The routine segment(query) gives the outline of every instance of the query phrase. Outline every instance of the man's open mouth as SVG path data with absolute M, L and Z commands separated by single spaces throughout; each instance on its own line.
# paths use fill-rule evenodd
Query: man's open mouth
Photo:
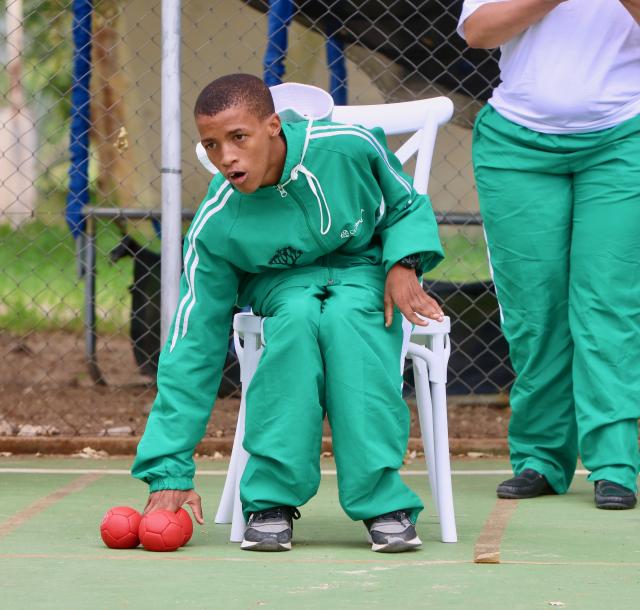
M 232 171 L 227 174 L 227 176 L 228 180 L 235 184 L 237 184 L 243 182 L 246 177 L 247 173 L 242 171 Z

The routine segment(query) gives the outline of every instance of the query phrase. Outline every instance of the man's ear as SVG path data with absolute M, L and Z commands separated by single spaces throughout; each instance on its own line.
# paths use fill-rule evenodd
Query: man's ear
M 277 113 L 273 113 L 268 119 L 268 123 L 269 135 L 272 137 L 277 137 L 281 132 L 282 128 L 281 119 Z

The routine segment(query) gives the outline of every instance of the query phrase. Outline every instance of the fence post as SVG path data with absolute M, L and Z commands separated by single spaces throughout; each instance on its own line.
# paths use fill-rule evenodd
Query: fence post
M 178 302 L 181 265 L 181 139 L 180 34 L 181 4 L 180 0 L 162 0 L 162 22 L 161 133 L 162 165 L 161 169 L 162 217 L 161 266 L 161 342 L 164 343 L 167 337 L 170 324 Z

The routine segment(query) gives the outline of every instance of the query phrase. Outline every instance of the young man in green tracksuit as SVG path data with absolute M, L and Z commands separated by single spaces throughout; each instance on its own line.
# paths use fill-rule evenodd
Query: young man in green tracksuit
M 190 504 L 198 522 L 202 522 L 200 498 L 193 489 L 194 450 L 204 433 L 222 374 L 233 305 L 248 306 L 264 317 L 264 352 L 248 392 L 244 445 L 250 456 L 239 487 L 247 524 L 242 549 L 283 550 L 291 548 L 292 519 L 317 490 L 320 478 L 319 461 L 323 417 L 329 418 L 338 473 L 339 501 L 350 518 L 365 521 L 375 551 L 404 551 L 421 545 L 413 524 L 424 505 L 398 475 L 408 438 L 409 414 L 401 395 L 402 320 L 395 307 L 412 323 L 425 324 L 418 314 L 441 321 L 442 309 L 422 291 L 418 278 L 443 258 L 430 200 L 416 193 L 395 156 L 387 149 L 382 130 L 324 122 L 280 123 L 268 88 L 257 77 L 235 74 L 215 80 L 202 91 L 195 105 L 195 117 L 202 143 L 219 174 L 215 176 L 189 230 L 184 249 L 184 269 L 178 308 L 160 359 L 157 396 L 131 472 L 151 485 L 147 511 Z

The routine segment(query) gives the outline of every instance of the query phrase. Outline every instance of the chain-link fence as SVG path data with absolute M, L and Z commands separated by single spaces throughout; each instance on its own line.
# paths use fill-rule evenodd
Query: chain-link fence
M 160 126 L 161 4 L 134 0 L 94 0 L 86 30 L 91 48 L 87 58 L 90 128 L 88 134 L 88 204 L 85 231 L 75 240 L 65 220 L 69 189 L 72 86 L 79 87 L 72 32 L 77 3 L 70 0 L 6 0 L 0 20 L 0 56 L 6 69 L 0 77 L 0 355 L 0 434 L 140 434 L 153 393 L 159 344 Z M 203 85 L 229 72 L 246 72 L 291 81 L 304 82 L 331 89 L 350 104 L 396 102 L 440 95 L 450 96 L 457 108 L 452 122 L 439 133 L 429 192 L 439 217 L 447 260 L 426 279 L 430 290 L 441 298 L 454 323 L 449 395 L 502 394 L 508 389 L 511 377 L 479 221 L 470 160 L 471 124 L 497 77 L 496 58 L 487 52 L 469 50 L 454 31 L 462 0 L 312 0 L 292 2 L 292 15 L 280 24 L 289 33 L 286 51 L 273 31 L 274 12 L 283 1 L 249 0 L 183 0 L 181 6 L 182 168 L 182 203 L 186 223 L 203 196 L 209 177 L 194 155 L 197 136 L 192 119 L 192 104 Z M 230 348 L 218 411 L 238 399 L 238 365 Z M 226 434 L 225 423 L 212 425 L 209 434 Z M 273 54 L 263 66 L 268 43 Z

